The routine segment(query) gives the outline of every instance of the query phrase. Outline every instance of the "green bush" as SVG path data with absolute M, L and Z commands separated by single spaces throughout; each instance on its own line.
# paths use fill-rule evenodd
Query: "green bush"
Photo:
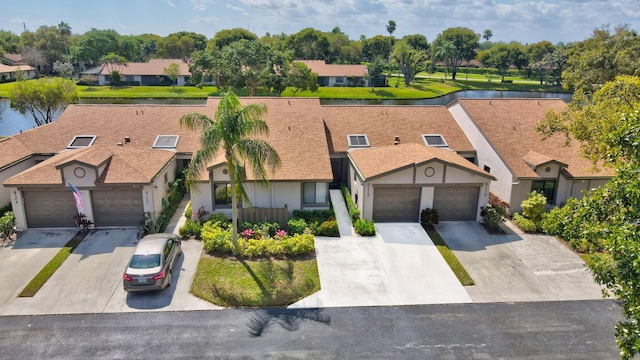
M 293 218 L 288 221 L 288 230 L 290 234 L 303 234 L 307 228 L 308 226 L 305 220 L 303 219 L 297 219 Z
M 190 219 L 187 219 L 185 223 L 179 230 L 179 235 L 183 237 L 187 237 L 192 236 L 199 238 L 201 237 L 202 225 L 199 223 Z
M 336 220 L 327 220 L 322 223 L 317 227 L 313 233 L 314 235 L 323 236 L 339 236 L 339 234 L 338 225 Z
M 335 215 L 333 209 L 318 209 L 314 210 L 294 210 L 292 218 L 297 218 L 304 219 L 308 223 L 317 222 L 322 223 L 328 220 L 335 219 Z
M 301 255 L 308 254 L 312 253 L 315 249 L 314 244 L 314 236 L 311 234 L 297 234 L 292 236 L 284 238 L 281 240 L 284 250 L 287 255 Z
M 526 198 L 521 204 L 522 211 L 522 215 L 532 220 L 537 226 L 540 222 L 546 206 L 547 204 L 547 200 L 545 196 L 541 193 L 534 191 L 530 192 L 532 193 L 527 194 Z
M 360 213 L 356 205 L 353 201 L 351 197 L 351 195 L 348 189 L 345 185 L 341 185 L 341 189 L 346 203 L 349 215 L 351 219 L 352 223 L 355 223 L 359 218 L 360 220 Z
M 15 225 L 15 217 L 13 211 L 6 211 L 0 218 L 0 239 L 6 239 L 10 237 L 13 232 L 13 229 Z
M 223 213 L 217 213 L 213 212 L 208 218 L 207 221 L 210 221 L 214 223 L 218 222 L 223 223 L 225 223 L 229 222 L 229 218 Z
M 375 227 L 373 220 L 369 221 L 367 221 L 362 219 L 358 219 L 354 224 L 355 232 L 362 236 L 373 236 L 376 234 Z
M 535 222 L 530 219 L 523 216 L 517 213 L 513 215 L 513 221 L 524 231 L 528 233 L 533 233 L 537 231 L 537 226 Z
M 204 249 L 208 253 L 216 252 L 223 253 L 233 253 L 233 247 L 231 231 L 228 229 L 223 229 L 215 223 L 209 221 L 204 224 L 202 228 L 201 235 Z
M 189 201 L 186 208 L 185 207 L 184 215 L 186 219 L 191 220 L 192 218 L 192 205 L 191 201 Z
M 505 221 L 504 217 L 504 213 L 498 208 L 489 205 L 482 208 L 480 213 L 483 219 L 483 224 L 491 230 L 496 231 L 500 228 L 500 224 Z
M 12 211 L 12 205 L 10 202 L 9 204 L 1 208 L 0 209 L 0 216 L 4 215 L 6 212 L 11 211 Z
M 422 210 L 420 215 L 420 219 L 421 223 L 425 225 L 429 225 L 438 224 L 439 220 L 439 215 L 436 209 L 427 208 L 423 210 Z
M 563 240 L 568 242 L 570 246 L 578 252 L 589 253 L 602 251 L 603 247 L 603 239 L 607 236 L 604 232 L 606 228 L 601 224 L 609 221 L 608 217 L 599 215 L 600 211 L 597 204 L 592 203 L 591 197 L 585 197 L 580 200 L 573 198 L 569 198 L 564 206 L 555 208 L 549 212 L 542 215 L 540 227 L 545 233 L 556 236 Z M 593 221 L 585 225 L 582 220 L 587 217 L 593 219 Z

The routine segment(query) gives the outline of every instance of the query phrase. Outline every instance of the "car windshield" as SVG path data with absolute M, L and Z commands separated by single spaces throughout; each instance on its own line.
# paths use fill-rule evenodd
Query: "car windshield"
M 136 269 L 145 269 L 152 268 L 160 266 L 161 257 L 160 254 L 151 254 L 147 255 L 134 255 L 132 259 L 129 267 Z

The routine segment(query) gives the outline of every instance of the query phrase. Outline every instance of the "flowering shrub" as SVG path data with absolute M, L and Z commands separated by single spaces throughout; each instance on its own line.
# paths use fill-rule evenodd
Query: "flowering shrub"
M 253 229 L 245 229 L 239 234 L 244 238 L 254 238 L 255 236 Z
M 201 206 L 196 213 L 192 214 L 192 219 L 201 223 L 204 223 L 207 219 L 209 212 L 203 207 L 205 206 Z

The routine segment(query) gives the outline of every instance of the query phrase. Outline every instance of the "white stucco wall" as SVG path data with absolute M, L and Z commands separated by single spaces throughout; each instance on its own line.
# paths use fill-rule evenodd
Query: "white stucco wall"
M 420 212 L 425 209 L 428 208 L 433 208 L 434 192 L 434 187 L 423 187 L 421 191 L 420 208 Z
M 477 156 L 477 163 L 481 170 L 485 166 L 490 167 L 490 172 L 497 180 L 491 182 L 490 189 L 491 192 L 505 201 L 509 201 L 512 197 L 512 183 L 514 179 L 513 175 L 507 166 L 494 149 L 465 111 L 460 104 L 456 104 L 448 108 L 450 112 L 469 140 L 476 150 Z
M 11 197 L 12 208 L 14 213 L 15 219 L 15 225 L 16 229 L 23 230 L 27 228 L 26 219 L 26 215 L 24 207 L 24 203 L 21 191 L 14 187 L 5 188 L 9 193 Z
M 70 182 L 76 187 L 95 187 L 95 182 L 99 175 L 96 169 L 92 167 L 76 164 L 72 164 L 62 168 L 62 177 Z M 76 172 L 80 176 L 83 169 L 85 176 L 81 177 L 76 176 Z M 77 168 L 82 169 L 77 172 L 76 169 Z
M 271 182 L 272 193 L 271 191 L 272 199 L 272 207 L 277 208 L 287 207 L 289 210 L 289 216 L 291 216 L 294 209 L 302 209 L 302 190 L 300 182 Z
M 198 182 L 197 185 L 192 185 L 190 189 L 191 202 L 192 206 L 192 211 L 195 212 L 202 206 L 205 210 L 209 212 L 213 212 L 212 205 L 212 199 L 211 186 L 209 182 Z M 231 209 L 227 211 L 218 210 L 217 212 L 222 212 L 226 214 L 230 215 Z
M 517 212 L 521 212 L 521 204 L 523 200 L 525 200 L 527 193 L 531 192 L 532 184 L 532 180 L 522 180 L 518 183 L 514 184 L 512 189 L 511 198 L 504 201 L 509 201 L 510 205 L 510 209 L 511 213 Z
M 15 175 L 37 164 L 33 158 L 29 158 L 10 167 L 5 169 L 0 172 L 0 184 L 4 183 L 4 181 L 10 177 Z M 0 207 L 3 207 L 9 204 L 12 200 L 11 198 L 12 190 L 3 186 L 0 186 Z
M 144 188 L 144 191 L 148 191 L 151 195 L 149 199 L 151 203 L 147 209 L 147 200 L 145 198 L 145 212 L 155 212 L 157 215 L 162 209 L 162 199 L 167 200 L 168 197 L 169 183 L 175 180 L 176 167 L 177 167 L 176 159 L 173 159 L 160 173 L 152 183 Z M 165 173 L 167 177 L 167 181 L 165 183 Z

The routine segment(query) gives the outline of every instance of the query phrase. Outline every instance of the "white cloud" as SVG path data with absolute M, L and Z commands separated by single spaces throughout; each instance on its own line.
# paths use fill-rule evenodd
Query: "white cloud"
M 175 7 L 175 4 L 170 0 L 165 0 L 165 2 L 168 6 L 173 7 Z
M 211 4 L 215 3 L 214 2 L 213 0 L 190 0 L 190 1 L 193 5 L 193 9 L 197 11 L 204 11 L 206 10 L 208 5 Z
M 190 23 L 199 24 L 213 24 L 217 22 L 218 22 L 218 18 L 214 16 L 209 16 L 211 17 L 197 17 L 190 20 L 189 21 Z
M 243 12 L 243 9 L 239 7 L 231 5 L 232 4 L 227 4 L 225 7 L 228 9 L 240 12 Z

